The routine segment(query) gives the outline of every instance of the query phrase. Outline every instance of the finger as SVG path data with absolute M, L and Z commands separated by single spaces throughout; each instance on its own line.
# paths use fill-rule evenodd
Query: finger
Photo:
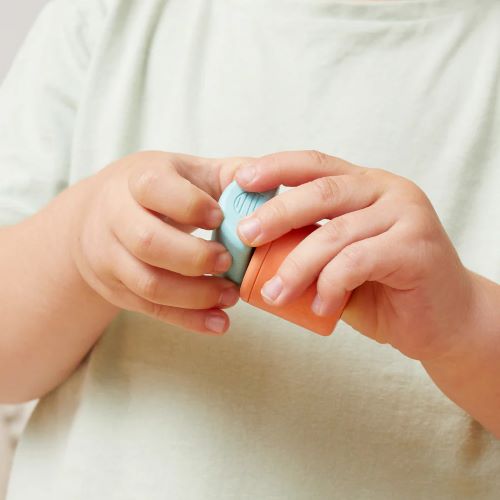
M 206 192 L 210 194 L 214 199 L 218 200 L 224 190 L 234 179 L 236 171 L 243 166 L 254 163 L 256 159 L 251 157 L 202 158 L 193 157 L 188 155 L 176 155 L 180 160 L 177 165 L 179 173 Z
M 331 156 L 315 151 L 290 151 L 277 153 L 260 158 L 252 165 L 245 165 L 237 171 L 236 178 L 241 187 L 249 191 L 266 191 L 281 185 L 296 186 L 320 177 L 336 175 L 353 175 L 360 174 L 368 170 L 336 157 Z
M 234 180 L 236 173 L 240 168 L 244 166 L 253 164 L 256 160 L 256 158 L 248 157 L 234 157 L 230 158 L 224 158 L 220 163 L 220 168 L 221 194 L 228 185 Z
M 224 218 L 217 201 L 204 191 L 179 174 L 173 162 L 163 155 L 157 155 L 148 161 L 148 156 L 132 171 L 129 177 L 129 189 L 135 200 L 143 207 L 172 219 L 181 224 L 211 229 L 218 227 Z
M 168 156 L 175 166 L 179 174 L 201 189 L 215 199 L 219 199 L 223 191 L 231 182 L 234 178 L 236 171 L 241 167 L 252 163 L 257 159 L 250 157 L 237 157 L 215 158 L 200 157 L 184 154 L 175 153 Z
M 238 227 L 239 236 L 248 246 L 257 246 L 271 241 L 296 228 L 315 223 L 323 219 L 329 219 L 348 212 L 364 208 L 374 203 L 384 193 L 385 185 L 383 180 L 377 181 L 371 180 L 367 177 L 358 175 L 324 176 L 282 193 L 270 200 L 260 207 L 249 217 L 241 221 Z
M 228 270 L 232 261 L 231 255 L 220 243 L 204 240 L 186 233 L 163 222 L 138 205 L 120 213 L 119 218 L 113 222 L 113 232 L 122 245 L 133 255 L 140 260 L 155 267 L 172 271 L 187 276 L 201 276 L 205 274 L 219 274 Z
M 297 246 L 285 259 L 279 268 L 275 276 L 265 284 L 262 290 L 262 295 L 265 301 L 273 305 L 281 306 L 298 298 L 318 277 L 323 269 L 346 247 L 357 241 L 378 235 L 390 229 L 397 219 L 397 214 L 387 209 L 384 204 L 376 204 L 376 205 L 338 217 L 328 222 L 314 231 Z
M 113 266 L 113 273 L 115 277 L 136 295 L 153 303 L 188 309 L 207 309 L 217 307 L 232 307 L 239 301 L 239 291 L 230 281 L 214 277 L 187 277 L 168 271 L 151 266 L 140 261 L 134 257 L 124 248 L 117 244 Z
M 168 306 L 153 306 L 149 315 L 166 323 L 173 324 L 195 332 L 214 335 L 220 335 L 225 333 L 228 329 L 230 325 L 230 321 L 228 315 L 223 311 L 216 309 L 205 311 L 192 311 L 184 309 L 172 308 Z
M 377 236 L 358 241 L 344 248 L 320 273 L 317 284 L 317 296 L 313 304 L 313 311 L 320 316 L 327 315 L 336 310 L 343 303 L 346 293 L 352 291 L 366 282 L 381 281 L 385 279 L 404 265 L 404 257 L 399 244 L 401 240 L 396 229 L 392 229 Z
M 129 310 L 139 312 L 168 324 L 174 325 L 195 332 L 208 335 L 220 335 L 226 332 L 231 324 L 228 315 L 219 309 L 199 310 L 191 310 L 156 304 L 131 294 Z
M 99 279 L 96 280 L 99 293 L 112 304 L 120 308 L 145 314 L 162 321 L 171 324 L 196 332 L 209 335 L 220 335 L 228 330 L 230 323 L 228 315 L 219 309 L 213 308 L 204 310 L 186 309 L 154 303 L 136 295 L 114 276 L 113 277 L 109 268 L 106 273 L 108 278 L 105 282 Z

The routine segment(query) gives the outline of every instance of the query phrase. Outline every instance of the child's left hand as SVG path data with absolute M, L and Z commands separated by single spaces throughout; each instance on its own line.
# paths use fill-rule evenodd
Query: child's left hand
M 236 177 L 240 185 L 248 191 L 264 191 L 281 185 L 299 186 L 274 197 L 238 226 L 241 239 L 251 246 L 259 246 L 275 239 L 293 229 L 328 219 L 327 223 L 301 242 L 284 261 L 275 277 L 264 286 L 262 293 L 267 302 L 282 305 L 292 301 L 317 279 L 318 295 L 312 308 L 317 314 L 325 315 L 337 309 L 348 291 L 354 292 L 342 318 L 360 332 L 380 342 L 389 343 L 407 356 L 423 361 L 437 358 L 465 345 L 471 322 L 470 314 L 473 295 L 473 274 L 463 266 L 428 198 L 413 182 L 383 170 L 359 167 L 337 158 L 313 151 L 279 153 L 262 158 L 239 170 Z

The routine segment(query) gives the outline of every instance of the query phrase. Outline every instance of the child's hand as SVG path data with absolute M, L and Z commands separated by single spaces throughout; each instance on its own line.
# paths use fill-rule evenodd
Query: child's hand
M 450 351 L 457 344 L 463 345 L 471 297 L 471 273 L 462 265 L 429 200 L 417 186 L 408 180 L 383 170 L 363 168 L 323 154 L 309 151 L 280 153 L 265 157 L 238 171 L 236 177 L 241 186 L 250 191 L 264 191 L 280 185 L 299 186 L 276 196 L 239 225 L 239 236 L 249 245 L 258 246 L 275 239 L 293 229 L 325 219 L 331 219 L 307 238 L 286 258 L 275 277 L 264 286 L 262 295 L 270 303 L 282 305 L 297 297 L 316 279 L 318 295 L 313 308 L 317 314 L 328 314 L 339 307 L 347 291 L 355 290 L 343 318 L 360 332 L 380 342 L 388 342 L 405 354 L 419 360 L 432 359 Z
M 220 308 L 233 306 L 238 300 L 238 290 L 230 281 L 207 275 L 224 272 L 231 266 L 231 256 L 221 244 L 204 240 L 188 234 L 196 227 L 210 229 L 218 227 L 224 218 L 217 201 L 222 189 L 229 183 L 238 164 L 237 160 L 214 160 L 157 152 L 145 152 L 130 156 L 115 163 L 85 181 L 80 206 L 82 215 L 75 221 L 72 253 L 78 269 L 85 281 L 107 301 L 120 308 L 142 312 L 167 322 L 200 332 L 223 333 L 229 326 L 228 317 Z

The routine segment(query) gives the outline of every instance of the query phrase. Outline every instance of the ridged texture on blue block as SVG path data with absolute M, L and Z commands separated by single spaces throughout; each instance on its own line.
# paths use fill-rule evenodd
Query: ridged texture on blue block
M 233 257 L 233 262 L 231 268 L 223 276 L 240 286 L 249 263 L 254 249 L 244 244 L 239 238 L 237 232 L 237 226 L 242 219 L 250 215 L 259 207 L 276 195 L 277 189 L 261 193 L 251 193 L 243 190 L 235 180 L 224 191 L 219 201 L 221 207 L 225 218 L 220 228 L 214 231 L 212 239 L 220 242 L 226 247 Z

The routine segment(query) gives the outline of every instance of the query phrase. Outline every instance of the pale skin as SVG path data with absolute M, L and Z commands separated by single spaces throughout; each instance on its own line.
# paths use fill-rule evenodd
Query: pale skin
M 500 439 L 500 286 L 472 272 L 464 267 L 428 198 L 413 182 L 383 170 L 361 167 L 316 151 L 274 153 L 238 170 L 236 178 L 241 186 L 248 191 L 264 191 L 280 185 L 297 186 L 267 202 L 239 226 L 239 237 L 250 246 L 260 246 L 281 236 L 292 229 L 327 219 L 326 223 L 300 243 L 284 261 L 276 275 L 263 286 L 262 296 L 270 304 L 285 305 L 301 294 L 308 286 L 317 281 L 317 294 L 312 311 L 321 316 L 336 311 L 341 305 L 346 293 L 353 292 L 342 318 L 359 332 L 381 343 L 388 343 L 408 357 L 421 361 L 430 376 L 443 392 Z
M 342 318 L 363 334 L 378 341 L 389 343 L 406 355 L 419 360 L 443 392 L 500 438 L 500 368 L 499 363 L 500 287 L 464 268 L 425 194 L 410 181 L 378 169 L 363 168 L 317 152 L 283 152 L 258 159 L 210 159 L 159 152 L 138 153 L 118 161 L 62 193 L 38 214 L 15 226 L 0 229 L 0 272 L 8 286 L 0 287 L 0 299 L 5 311 L 0 320 L 0 401 L 15 402 L 41 397 L 68 377 L 121 309 L 133 310 L 198 333 L 219 336 L 229 329 L 229 318 L 224 310 L 238 302 L 238 292 L 231 282 L 209 275 L 225 271 L 232 261 L 223 246 L 191 236 L 192 228 L 214 229 L 223 219 L 216 200 L 235 175 L 245 190 L 262 191 L 282 184 L 297 187 L 272 199 L 253 215 L 261 232 L 251 237 L 241 224 L 239 237 L 254 247 L 278 237 L 291 229 L 326 219 L 331 221 L 308 238 L 286 259 L 277 274 L 278 283 L 264 288 L 263 295 L 270 303 L 286 304 L 317 279 L 318 297 L 313 310 L 320 315 L 335 309 L 348 289 L 354 292 Z
M 67 378 L 99 338 L 106 327 L 121 309 L 136 311 L 195 332 L 219 336 L 229 328 L 229 319 L 223 309 L 235 304 L 240 296 L 234 284 L 221 278 L 207 275 L 226 271 L 231 264 L 231 256 L 220 243 L 206 241 L 189 234 L 196 227 L 212 229 L 220 225 L 223 218 L 217 199 L 241 162 L 237 159 L 213 160 L 160 152 L 144 152 L 127 157 L 105 168 L 100 172 L 66 190 L 36 215 L 15 226 L 0 228 L 0 273 L 3 285 L 0 289 L 0 402 L 19 402 L 41 397 Z

